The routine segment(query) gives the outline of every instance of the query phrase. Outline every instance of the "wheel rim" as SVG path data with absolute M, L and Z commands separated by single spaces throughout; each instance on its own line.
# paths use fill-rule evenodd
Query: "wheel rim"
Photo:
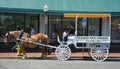
M 91 49 L 90 54 L 92 58 L 96 61 L 103 61 L 107 59 L 109 52 L 107 47 L 104 46 L 106 45 L 101 44 L 97 44 L 92 48 Z
M 55 51 L 56 57 L 60 60 L 64 61 L 70 58 L 71 54 L 71 50 L 68 46 L 64 45 L 61 46 L 61 45 L 57 47 Z

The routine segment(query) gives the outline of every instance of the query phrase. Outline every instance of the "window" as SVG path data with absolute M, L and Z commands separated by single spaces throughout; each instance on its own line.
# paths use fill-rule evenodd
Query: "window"
M 32 25 L 33 25 L 33 26 L 35 29 L 36 34 L 38 31 L 38 26 L 39 28 L 38 21 L 38 15 L 36 14 L 28 14 L 14 13 L 1 13 L 0 16 L 0 42 L 3 42 L 3 38 L 2 38 L 5 34 L 7 31 L 13 31 L 17 29 L 17 25 L 18 26 L 22 29 L 28 30 L 27 29 L 28 27 Z
M 116 16 L 114 16 L 113 18 L 112 16 L 112 20 L 111 31 L 111 37 L 112 41 L 111 39 L 112 43 L 120 43 L 120 17 Z
M 36 14 L 25 14 L 25 31 L 29 30 L 30 26 L 33 26 L 34 30 L 35 28 L 35 33 L 38 33 L 38 26 L 39 28 L 38 23 L 38 15 Z
M 3 37 L 7 31 L 9 31 L 16 30 L 17 26 L 19 26 L 23 27 L 24 25 L 24 15 L 23 14 L 11 13 L 1 13 L 0 16 L 0 42 L 3 42 L 2 36 Z
M 50 36 L 49 40 L 50 38 L 50 43 L 58 41 L 57 40 L 57 35 L 59 35 L 60 37 L 61 33 L 61 22 L 62 18 L 61 20 L 61 15 L 56 15 L 52 14 L 54 15 L 49 15 L 49 38 Z

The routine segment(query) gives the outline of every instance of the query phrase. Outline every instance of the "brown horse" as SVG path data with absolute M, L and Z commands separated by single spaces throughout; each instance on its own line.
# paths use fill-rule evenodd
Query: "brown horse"
M 48 36 L 44 34 L 40 33 L 31 35 L 32 36 L 28 38 L 28 33 L 26 33 L 24 32 L 21 38 L 21 41 L 18 41 L 18 43 L 21 47 L 22 53 L 23 53 L 23 57 L 21 58 L 25 59 L 27 57 L 26 54 L 25 48 L 28 47 L 29 48 L 33 48 L 37 46 L 36 44 L 30 43 L 29 44 L 29 40 L 31 42 L 35 42 L 44 44 L 48 44 Z M 21 31 L 10 31 L 6 33 L 5 37 L 5 41 L 3 42 L 8 43 L 13 39 L 16 39 L 18 36 L 20 32 Z M 42 46 L 42 56 L 40 57 L 45 58 L 47 54 L 47 48 L 44 46 Z M 23 40 L 25 41 L 22 41 Z

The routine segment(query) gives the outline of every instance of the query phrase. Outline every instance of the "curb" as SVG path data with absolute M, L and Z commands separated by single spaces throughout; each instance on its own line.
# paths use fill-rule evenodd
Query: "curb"
M 15 57 L 0 57 L 0 59 L 22 59 L 22 56 L 17 56 Z M 85 59 L 83 58 L 87 59 L 85 58 L 91 59 L 91 57 L 87 56 L 72 56 L 69 58 L 76 58 Z M 32 56 L 33 57 L 28 57 L 25 59 L 42 59 L 44 58 L 40 58 L 42 57 Z M 45 58 L 44 59 L 45 59 L 56 58 L 57 60 L 57 57 L 55 56 L 51 56 L 53 57 L 49 56 Z M 120 57 L 116 56 L 116 57 L 111 56 L 107 58 L 120 58 Z

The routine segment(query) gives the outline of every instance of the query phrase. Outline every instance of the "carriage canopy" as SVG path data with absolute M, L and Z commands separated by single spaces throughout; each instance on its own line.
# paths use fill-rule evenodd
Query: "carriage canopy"
M 99 13 L 101 14 L 64 14 L 64 18 L 75 18 L 75 24 L 76 26 L 75 31 L 76 33 L 74 38 L 71 39 L 76 39 L 76 42 L 83 43 L 110 43 L 110 38 L 111 30 L 110 32 L 111 28 L 111 15 L 109 14 L 103 14 Z M 78 30 L 77 26 L 78 28 L 78 24 L 76 23 L 78 23 L 77 19 L 80 18 L 102 18 L 102 23 L 101 21 L 102 25 L 100 29 L 101 29 L 101 35 L 100 36 L 96 35 L 93 36 L 93 35 L 84 36 L 86 35 L 81 36 L 77 35 Z M 70 37 L 69 37 L 70 39 L 72 38 Z
M 64 14 L 64 18 L 75 18 L 77 16 L 75 15 L 80 15 L 77 17 L 82 18 L 104 18 L 109 16 L 109 14 L 68 14 Z

